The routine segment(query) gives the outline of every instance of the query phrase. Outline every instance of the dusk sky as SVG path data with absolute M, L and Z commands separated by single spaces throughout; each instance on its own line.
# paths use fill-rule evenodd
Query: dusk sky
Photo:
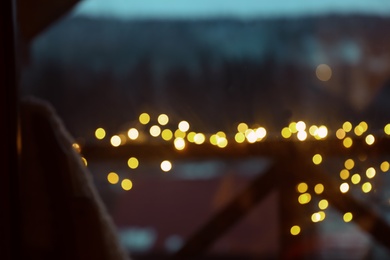
M 290 16 L 305 15 L 314 15 L 330 13 L 363 13 L 390 16 L 390 0 L 297 0 L 268 1 L 264 0 L 162 0 L 84 0 L 74 9 L 74 14 L 93 16 L 98 16 L 115 17 L 125 19 L 154 18 L 205 18 L 222 16 L 225 17 L 233 17 L 242 19 L 260 17 Z

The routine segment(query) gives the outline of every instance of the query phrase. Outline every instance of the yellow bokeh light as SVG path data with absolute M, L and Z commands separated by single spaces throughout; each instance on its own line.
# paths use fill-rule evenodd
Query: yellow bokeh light
M 188 122 L 186 121 L 182 121 L 178 124 L 178 129 L 179 127 L 180 131 L 185 132 L 189 130 L 190 126 Z
M 350 174 L 348 170 L 346 169 L 344 169 L 340 171 L 340 178 L 343 180 L 345 180 L 349 178 Z
M 185 148 L 186 144 L 184 139 L 179 137 L 177 138 L 175 138 L 174 143 L 175 148 L 178 150 L 183 150 Z
M 352 159 L 347 159 L 344 163 L 345 168 L 349 170 L 352 170 L 350 169 L 354 168 L 355 163 L 354 162 Z
M 217 146 L 220 148 L 225 148 L 227 146 L 228 142 L 229 141 L 225 138 L 218 138 L 217 141 Z
M 118 174 L 114 172 L 110 172 L 107 176 L 107 179 L 110 184 L 115 184 L 119 182 L 119 178 Z
M 255 143 L 257 141 L 257 137 L 255 132 L 252 129 L 248 129 L 245 134 L 248 142 L 251 143 Z
M 290 129 L 288 127 L 284 127 L 281 132 L 282 137 L 286 139 L 291 137 L 292 133 Z
M 306 140 L 307 136 L 307 135 L 306 131 L 299 131 L 297 135 L 298 140 L 302 141 Z
M 390 135 L 390 123 L 388 124 L 384 127 L 384 132 L 388 135 Z
M 187 134 L 179 129 L 177 129 L 174 134 L 175 138 L 183 138 L 184 139 L 186 135 Z
M 217 135 L 214 134 L 210 136 L 210 140 L 209 138 L 211 144 L 213 145 L 217 145 L 218 141 L 216 140 L 218 139 Z
M 303 193 L 307 191 L 308 189 L 308 185 L 306 183 L 302 182 L 303 183 L 299 183 L 297 186 L 297 190 L 299 193 Z
M 196 134 L 198 133 L 193 132 L 189 132 L 187 135 L 187 139 L 190 143 L 194 143 L 196 141 L 194 139 Z
M 266 136 L 267 132 L 265 128 L 264 127 L 260 127 L 256 129 L 255 133 L 258 140 L 260 140 L 264 138 Z
M 292 228 L 291 226 L 290 232 L 293 236 L 294 234 L 294 236 L 299 234 L 301 230 L 300 226 L 296 225 L 295 224 Z
M 82 161 L 86 167 L 87 165 L 88 167 L 88 163 L 85 157 L 81 157 Z
M 352 146 L 353 142 L 351 138 L 350 137 L 346 137 L 343 141 L 343 144 L 345 148 L 350 148 Z
M 305 194 L 301 194 L 298 198 L 298 202 L 301 204 L 306 204 L 310 202 L 311 200 L 311 195 L 308 193 L 303 193 Z
M 311 127 L 310 125 L 309 132 L 312 136 L 316 136 L 318 131 L 318 127 L 316 125 L 312 125 Z
M 243 143 L 245 140 L 245 135 L 243 133 L 239 132 L 240 133 L 236 133 L 235 136 L 235 141 L 238 143 Z
M 154 126 L 151 126 L 149 131 L 151 136 L 156 137 L 158 137 L 159 136 L 161 132 L 161 128 L 157 125 L 152 125 Z
M 170 171 L 172 168 L 172 163 L 170 161 L 166 160 L 163 160 L 165 161 L 161 162 L 160 166 L 163 171 L 166 172 Z
M 322 194 L 324 190 L 324 188 L 323 184 L 319 183 L 320 184 L 315 185 L 314 190 L 316 194 Z
M 139 162 L 137 158 L 133 157 L 129 158 L 127 163 L 129 168 L 134 169 L 135 169 L 139 166 Z
M 323 199 L 319 201 L 318 206 L 320 209 L 325 210 L 327 207 L 328 209 L 329 204 L 327 200 L 325 199 Z
M 159 115 L 157 120 L 160 125 L 164 125 L 168 124 L 169 120 L 169 117 L 165 114 L 161 114 Z
M 75 151 L 79 153 L 81 152 L 81 148 L 79 144 L 77 143 L 73 143 L 72 146 Z
M 103 140 L 106 135 L 106 131 L 102 128 L 97 128 L 95 131 L 95 137 L 100 140 L 101 140 L 102 138 Z
M 353 218 L 353 216 L 351 212 L 348 212 L 344 214 L 343 217 L 344 222 L 350 222 Z
M 296 128 L 298 132 L 300 131 L 304 131 L 306 129 L 306 125 L 305 122 L 301 121 L 300 121 L 296 123 Z
M 322 160 L 322 156 L 319 154 L 315 154 L 312 158 L 313 163 L 317 165 L 321 164 Z
M 317 135 L 317 136 L 321 138 L 325 138 L 328 134 L 328 130 L 326 126 L 322 125 L 318 128 Z
M 150 117 L 148 113 L 141 113 L 139 117 L 139 121 L 140 123 L 145 125 L 149 123 L 150 119 Z
M 342 127 L 345 132 L 349 132 L 351 131 L 353 126 L 352 125 L 349 121 L 345 121 L 347 122 L 344 122 Z
M 204 134 L 200 133 L 197 133 L 194 137 L 194 142 L 197 144 L 202 144 L 204 143 L 206 138 Z
M 380 168 L 382 171 L 383 172 L 387 172 L 389 170 L 390 166 L 389 162 L 385 161 L 381 163 Z
M 127 191 L 131 190 L 133 185 L 131 180 L 127 179 L 123 179 L 121 183 L 121 186 L 123 190 Z
M 349 184 L 347 183 L 342 183 L 340 186 L 340 190 L 343 194 L 344 193 L 348 192 L 349 188 Z
M 368 124 L 364 121 L 363 121 L 359 123 L 360 127 L 361 127 L 363 132 L 366 132 L 368 129 Z
M 367 193 L 371 191 L 372 189 L 372 184 L 368 182 L 365 182 L 362 186 L 362 191 L 365 193 Z
M 356 136 L 360 136 L 364 133 L 363 128 L 359 125 L 358 125 L 354 128 L 354 132 Z
M 375 168 L 371 167 L 370 167 L 366 170 L 366 174 L 367 178 L 371 178 L 370 179 L 374 177 L 376 175 L 376 171 Z
M 338 129 L 336 132 L 336 137 L 341 140 L 341 139 L 345 138 L 346 134 L 346 132 L 342 129 Z
M 329 65 L 325 64 L 321 64 L 317 66 L 316 70 L 316 74 L 317 78 L 321 81 L 327 81 L 331 78 L 332 74 L 332 71 Z
M 296 122 L 292 122 L 290 123 L 288 128 L 290 129 L 291 133 L 297 133 L 298 131 L 296 127 Z
M 351 180 L 351 181 L 353 184 L 357 184 L 360 183 L 361 179 L 361 176 L 360 175 L 356 173 L 357 174 L 352 175 Z
M 216 136 L 220 138 L 226 138 L 226 134 L 222 131 L 220 131 L 216 133 Z
M 171 130 L 169 129 L 164 129 L 161 134 L 162 139 L 166 141 L 168 141 L 172 139 L 173 138 L 173 134 Z
M 127 133 L 128 137 L 132 140 L 134 140 L 138 138 L 139 136 L 139 132 L 138 130 L 134 128 L 130 128 Z
M 365 141 L 368 145 L 372 145 L 375 141 L 375 137 L 371 134 L 370 134 L 366 136 Z
M 311 217 L 312 222 L 319 222 L 321 218 L 320 214 L 317 212 L 315 213 L 313 213 Z
M 120 145 L 121 145 L 122 141 L 120 137 L 117 135 L 115 135 L 111 137 L 110 142 L 112 146 L 117 147 Z
M 239 125 L 238 123 L 237 129 L 239 133 L 246 133 L 244 132 L 248 129 L 248 125 L 245 123 L 240 123 Z

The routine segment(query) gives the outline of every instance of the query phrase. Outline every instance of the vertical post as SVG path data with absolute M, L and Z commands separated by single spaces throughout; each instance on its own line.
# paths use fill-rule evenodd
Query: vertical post
M 18 98 L 16 77 L 15 40 L 15 21 L 15 4 L 14 0 L 5 0 L 0 2 L 0 128 L 1 135 L 0 156 L 0 207 L 1 212 L 0 217 L 0 228 L 1 246 L 3 247 L 0 252 L 0 259 L 17 259 L 19 241 L 18 208 L 18 191 L 17 187 L 18 179 L 18 174 L 17 125 L 17 100 Z

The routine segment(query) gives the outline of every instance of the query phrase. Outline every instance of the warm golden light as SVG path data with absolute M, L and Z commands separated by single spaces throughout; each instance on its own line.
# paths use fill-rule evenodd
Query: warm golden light
M 185 145 L 185 140 L 183 138 L 177 137 L 179 138 L 175 138 L 174 143 L 175 148 L 178 150 L 182 150 L 184 149 L 186 144 Z
M 291 227 L 290 232 L 293 236 L 294 234 L 294 236 L 299 234 L 301 230 L 301 228 L 297 225 L 293 225 L 295 226 Z
M 197 133 L 194 137 L 194 142 L 199 145 L 204 143 L 206 138 L 204 134 L 200 133 Z
M 151 126 L 149 131 L 151 136 L 156 137 L 158 137 L 159 136 L 161 132 L 161 128 L 157 125 L 152 125 L 154 126 Z
M 323 184 L 319 183 L 320 184 L 315 185 L 314 189 L 316 194 L 322 194 L 324 190 L 324 188 Z
M 311 127 L 310 125 L 309 132 L 312 136 L 316 136 L 318 131 L 318 127 L 316 125 L 312 125 Z
M 389 162 L 385 161 L 381 163 L 380 168 L 382 171 L 383 172 L 387 172 L 389 170 L 390 166 Z
M 168 124 L 169 120 L 169 117 L 165 114 L 161 114 L 159 115 L 157 120 L 160 125 L 164 125 Z
M 114 172 L 110 172 L 107 176 L 107 179 L 110 184 L 115 184 L 119 182 L 119 178 L 118 174 Z
M 342 129 L 338 129 L 336 132 L 336 137 L 341 140 L 341 139 L 345 138 L 346 134 L 346 132 Z
M 149 123 L 150 119 L 150 118 L 149 114 L 145 113 L 141 113 L 139 117 L 139 121 L 140 123 L 145 125 Z
M 235 141 L 238 143 L 243 143 L 245 140 L 245 135 L 243 133 L 239 132 L 240 133 L 236 133 L 235 136 Z
M 375 137 L 371 134 L 370 134 L 366 136 L 365 141 L 368 145 L 372 145 L 375 141 Z
M 328 130 L 326 126 L 323 125 L 319 127 L 317 133 L 317 135 L 321 138 L 325 138 L 327 136 L 328 132 Z
M 256 129 L 255 134 L 257 138 L 257 140 L 259 140 L 263 139 L 266 135 L 267 133 L 265 128 L 264 127 L 260 127 Z
M 172 163 L 170 161 L 166 160 L 163 161 L 163 163 L 162 161 L 160 166 L 163 171 L 166 172 L 170 171 L 172 168 Z
M 372 184 L 368 182 L 365 182 L 362 186 L 362 191 L 365 193 L 367 193 L 371 191 L 372 189 Z
M 111 137 L 110 142 L 112 146 L 117 147 L 122 143 L 120 142 L 122 142 L 120 137 L 117 135 L 115 135 Z
M 248 129 L 248 125 L 245 123 L 240 123 L 237 127 L 238 132 L 241 133 L 246 133 L 244 132 Z
M 301 121 L 300 121 L 296 123 L 296 127 L 295 127 L 299 133 L 299 131 L 304 131 L 306 129 L 306 125 L 305 122 Z
M 311 217 L 312 222 L 319 222 L 321 218 L 321 215 L 317 212 L 315 213 L 313 213 Z
M 354 128 L 354 132 L 356 136 L 361 136 L 363 133 L 364 132 L 362 127 L 359 125 L 358 125 Z
M 347 159 L 344 163 L 345 168 L 349 170 L 351 170 L 354 166 L 355 164 L 353 160 L 351 159 Z
M 184 139 L 186 135 L 187 134 L 179 129 L 177 129 L 174 134 L 175 138 L 183 138 Z
M 303 183 L 299 183 L 297 186 L 297 191 L 300 193 L 305 193 L 308 189 L 308 185 L 306 183 L 302 182 Z
M 384 132 L 388 135 L 390 135 L 390 123 L 388 124 L 384 127 Z
M 216 134 L 217 137 L 222 138 L 226 138 L 226 134 L 222 131 L 218 131 Z
M 364 121 L 363 121 L 359 123 L 360 127 L 361 127 L 363 132 L 366 132 L 368 129 L 368 124 Z
M 353 142 L 351 138 L 350 137 L 346 137 L 343 141 L 343 144 L 345 148 L 350 148 L 352 146 Z
M 348 192 L 349 188 L 349 184 L 347 183 L 342 183 L 340 186 L 340 190 L 343 194 L 344 193 Z
M 255 133 L 252 129 L 248 129 L 245 134 L 248 142 L 251 143 L 255 143 L 257 141 L 257 137 Z
M 341 170 L 340 174 L 340 178 L 343 180 L 345 180 L 349 178 L 350 174 L 348 170 L 346 169 L 342 169 L 344 170 Z
M 210 140 L 209 138 L 211 144 L 213 145 L 217 145 L 218 143 L 217 139 L 218 139 L 217 135 L 214 134 L 210 136 Z
M 298 131 L 296 127 L 296 122 L 292 122 L 290 123 L 288 128 L 290 129 L 291 133 L 297 133 Z
M 133 128 L 130 128 L 127 133 L 128 137 L 132 140 L 134 140 L 138 138 L 139 137 L 139 133 L 137 129 Z
M 162 139 L 166 141 L 168 141 L 172 139 L 173 138 L 173 134 L 171 130 L 169 129 L 164 129 L 161 134 Z
M 315 154 L 312 158 L 313 163 L 317 165 L 321 164 L 322 160 L 322 156 L 319 154 Z
M 310 202 L 311 200 L 311 195 L 308 193 L 303 193 L 305 194 L 301 194 L 298 198 L 298 202 L 301 204 L 306 204 Z
M 129 168 L 134 169 L 135 169 L 139 166 L 139 162 L 137 158 L 133 157 L 129 158 L 127 163 Z
M 189 130 L 190 126 L 188 122 L 186 121 L 182 121 L 178 124 L 178 129 L 179 127 L 180 131 L 185 132 Z
M 131 181 L 132 180 L 127 179 L 123 179 L 121 183 L 121 186 L 123 190 L 127 191 L 131 190 L 133 185 Z
M 79 144 L 77 143 L 73 143 L 72 146 L 74 150 L 78 153 L 82 152 L 81 151 L 81 148 Z
M 327 200 L 325 199 L 323 199 L 319 201 L 318 206 L 320 209 L 325 210 L 328 206 L 329 204 Z
M 367 178 L 371 178 L 370 179 L 374 177 L 376 175 L 376 171 L 373 167 L 369 167 L 366 171 L 366 174 Z
M 225 138 L 218 138 L 217 141 L 217 146 L 220 148 L 225 148 L 227 146 L 228 142 L 229 141 Z
M 353 126 L 352 125 L 349 121 L 345 121 L 347 122 L 344 122 L 342 127 L 345 132 L 349 132 L 351 131 Z
M 81 157 L 82 161 L 86 167 L 87 165 L 88 167 L 88 163 L 85 157 Z
M 343 217 L 344 222 L 350 222 L 353 218 L 353 216 L 351 212 L 348 212 L 344 214 Z
M 307 135 L 306 131 L 299 131 L 297 135 L 298 140 L 302 141 L 306 140 L 307 136 Z
M 282 137 L 286 139 L 291 137 L 292 133 L 290 129 L 288 127 L 284 127 L 281 132 Z
M 329 65 L 325 64 L 321 64 L 317 66 L 316 70 L 316 74 L 317 78 L 321 81 L 326 81 L 330 80 L 330 79 L 332 75 L 332 71 Z
M 356 173 L 357 174 L 352 175 L 351 180 L 351 181 L 353 184 L 357 184 L 360 183 L 361 179 L 361 176 L 360 175 Z
M 106 131 L 102 128 L 97 128 L 95 131 L 95 137 L 100 140 L 101 140 L 102 138 L 103 140 L 106 135 Z

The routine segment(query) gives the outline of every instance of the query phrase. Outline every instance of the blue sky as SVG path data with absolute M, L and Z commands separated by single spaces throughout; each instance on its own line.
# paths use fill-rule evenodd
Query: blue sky
M 74 9 L 73 13 L 79 15 L 115 17 L 125 19 L 152 18 L 204 18 L 220 16 L 229 17 L 242 18 L 241 19 L 257 17 L 291 16 L 304 15 L 314 15 L 328 13 L 363 13 L 390 16 L 390 0 L 285 0 L 275 1 L 265 0 L 84 0 Z

